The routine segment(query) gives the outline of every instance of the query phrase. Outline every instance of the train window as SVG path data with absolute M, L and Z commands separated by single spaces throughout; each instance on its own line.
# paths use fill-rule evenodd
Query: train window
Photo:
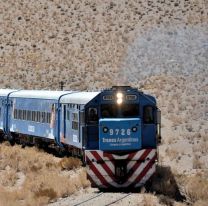
M 24 120 L 24 110 L 21 110 L 21 120 Z
M 70 113 L 67 109 L 67 120 L 70 120 Z
M 25 120 L 26 120 L 26 110 L 22 110 L 22 119 Z
M 24 110 L 22 110 L 22 120 L 24 120 L 24 114 L 25 116 L 24 111 Z
M 26 110 L 22 110 L 23 121 L 24 120 L 26 120 Z
M 19 118 L 18 113 L 19 115 L 19 110 L 15 109 L 15 119 L 18 119 Z
M 46 122 L 49 123 L 51 122 L 51 113 L 47 113 Z
M 115 117 L 116 119 L 117 115 L 117 106 L 113 104 L 103 104 L 105 105 L 101 105 L 101 116 L 104 118 L 111 118 Z
M 45 122 L 45 112 L 40 112 L 40 122 L 43 123 Z
M 137 104 L 125 104 L 118 106 L 114 104 L 104 104 L 102 105 L 101 106 L 101 114 L 102 118 L 115 118 L 132 117 L 138 117 L 139 115 L 139 105 Z
M 150 106 L 146 106 L 144 107 L 143 116 L 143 120 L 145 124 L 150 124 L 154 123 L 154 107 Z
M 26 110 L 26 119 L 28 122 L 28 112 L 30 111 Z
M 17 110 L 17 119 L 20 119 L 20 110 Z
M 13 118 L 15 119 L 19 119 L 20 115 L 19 117 L 19 110 L 15 109 L 13 111 Z
M 37 111 L 35 111 L 35 122 L 39 121 L 37 119 Z
M 98 121 L 98 113 L 96 108 L 89 108 L 88 111 L 88 121 L 89 123 L 93 123 Z
M 22 110 L 19 110 L 19 119 L 22 120 L 23 118 L 23 114 Z
M 1 106 L 0 108 L 0 118 L 1 116 Z
M 78 130 L 78 122 L 72 121 L 72 129 L 77 130 Z
M 14 109 L 14 114 L 13 115 L 14 119 L 17 119 L 18 118 L 17 114 L 18 110 L 16 109 Z
M 23 110 L 20 110 L 20 119 L 23 120 Z
M 40 114 L 41 115 L 39 111 L 37 111 L 37 122 L 40 122 L 40 116 L 41 118 Z
M 77 130 L 78 130 L 78 113 L 72 113 L 72 129 Z
M 44 123 L 50 123 L 50 120 L 51 114 L 49 113 L 37 111 L 23 110 L 14 109 L 13 116 L 14 119 L 24 120 L 31 121 L 39 122 Z
M 35 121 L 35 111 L 32 111 L 32 121 Z
M 27 110 L 27 120 L 30 121 L 32 120 L 31 113 L 30 109 L 28 112 Z
M 136 104 L 125 104 L 121 106 L 121 116 L 124 117 L 138 117 L 139 113 L 139 106 Z
M 72 113 L 72 120 L 74 121 L 78 121 L 78 113 Z

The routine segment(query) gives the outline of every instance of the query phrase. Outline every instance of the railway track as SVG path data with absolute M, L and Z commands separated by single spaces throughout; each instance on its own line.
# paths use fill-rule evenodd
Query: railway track
M 126 198 L 131 195 L 131 193 L 127 193 L 129 194 L 126 194 L 122 197 L 112 202 L 105 205 L 106 206 L 115 205 L 113 204 L 117 203 L 125 198 Z
M 79 203 L 72 205 L 74 206 L 78 206 L 83 205 L 88 202 L 94 200 L 98 197 L 102 195 L 104 193 L 102 192 L 98 193 L 100 194 L 95 195 L 92 197 L 90 197 L 90 198 Z
M 85 200 L 75 204 L 72 205 L 75 206 L 94 206 L 92 205 L 107 206 L 116 205 L 118 203 L 122 200 L 130 196 L 133 193 L 109 193 L 99 192 L 99 193 Z

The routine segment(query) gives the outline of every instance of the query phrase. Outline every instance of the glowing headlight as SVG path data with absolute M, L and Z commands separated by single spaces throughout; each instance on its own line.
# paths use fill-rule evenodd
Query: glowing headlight
M 123 94 L 120 92 L 119 92 L 116 94 L 117 98 L 117 104 L 121 104 L 123 101 Z
M 120 92 L 118 92 L 116 96 L 117 96 L 118 99 L 122 99 L 123 98 L 123 94 Z
M 118 99 L 117 100 L 117 104 L 120 104 L 124 101 L 120 98 Z

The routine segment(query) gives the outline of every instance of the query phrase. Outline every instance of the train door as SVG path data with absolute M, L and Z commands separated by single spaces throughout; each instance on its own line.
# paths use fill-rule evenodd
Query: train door
M 13 101 L 10 99 L 9 98 L 6 106 L 5 116 L 6 116 L 5 126 L 6 134 L 10 136 L 10 126 L 13 113 L 15 105 L 15 101 Z
M 3 106 L 2 101 L 3 101 L 1 97 L 0 100 L 0 130 L 3 130 L 3 117 L 2 119 L 3 115 L 3 113 L 2 115 L 3 111 Z
M 74 145 L 78 145 L 80 142 L 79 127 L 79 111 L 76 109 L 75 109 L 71 111 L 71 125 L 72 137 L 72 141 Z
M 80 147 L 81 143 L 80 137 L 79 114 L 79 105 L 73 104 L 68 104 L 65 111 L 65 130 L 64 134 L 65 133 L 66 142 L 77 147 Z
M 6 133 L 6 128 L 7 114 L 7 101 L 5 97 L 3 100 L 2 98 L 2 118 L 3 126 L 2 124 L 3 130 L 3 132 Z
M 64 122 L 64 136 L 66 140 L 67 143 L 70 143 L 70 130 L 71 126 L 70 117 L 70 110 L 69 103 L 68 105 L 64 105 L 64 116 L 63 114 Z
M 98 121 L 98 109 L 95 107 L 89 107 L 86 112 L 87 129 L 87 145 L 88 149 L 98 149 L 99 145 L 99 135 L 98 130 L 99 132 Z
M 143 107 L 143 136 L 142 143 L 144 148 L 149 148 L 156 147 L 156 131 L 155 116 L 156 110 L 154 106 L 148 105 Z

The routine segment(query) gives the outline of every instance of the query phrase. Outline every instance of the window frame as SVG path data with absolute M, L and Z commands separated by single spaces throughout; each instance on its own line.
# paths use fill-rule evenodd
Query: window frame
M 73 111 L 71 114 L 72 118 L 71 122 L 71 126 L 72 130 L 74 130 L 78 131 L 79 129 L 79 112 L 77 111 Z
M 149 124 L 147 125 L 151 124 L 155 124 L 155 113 L 156 107 L 152 105 L 146 105 L 144 106 L 143 107 L 143 123 L 145 124 Z M 147 108 L 151 108 L 152 109 L 150 119 L 152 116 L 152 120 L 147 121 L 146 118 L 148 117 L 145 117 L 146 113 L 145 112 Z

